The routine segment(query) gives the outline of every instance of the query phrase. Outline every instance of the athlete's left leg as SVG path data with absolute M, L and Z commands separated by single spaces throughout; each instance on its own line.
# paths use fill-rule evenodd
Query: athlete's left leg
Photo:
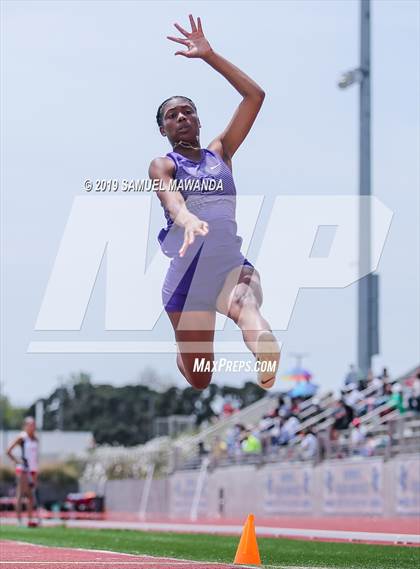
M 216 315 L 216 311 L 168 311 L 167 313 L 173 327 L 178 348 L 177 359 L 178 368 L 187 380 L 195 389 L 202 390 L 206 389 L 212 378 L 212 370 L 214 358 L 213 346 L 215 321 Z
M 26 487 L 24 478 L 24 474 L 21 470 L 16 475 L 16 513 L 17 519 L 19 526 L 22 522 L 22 502 L 26 491 Z
M 242 332 L 245 343 L 258 360 L 266 360 L 272 362 L 271 371 L 259 374 L 258 381 L 261 387 L 270 388 L 274 383 L 279 361 L 280 350 L 269 323 L 261 314 L 260 309 L 263 298 L 260 276 L 257 270 L 252 267 L 245 265 L 234 269 L 227 275 L 221 292 L 218 297 L 216 307 L 219 312 L 226 315 L 236 323 Z
M 28 472 L 25 472 L 26 481 L 27 487 L 27 500 L 28 513 L 27 511 L 28 517 L 28 523 L 30 524 L 32 523 L 34 503 L 34 485 L 33 474 Z
M 39 507 L 37 493 L 37 473 L 32 471 L 30 474 L 30 480 L 28 480 L 29 493 L 28 494 L 28 523 L 32 525 L 33 524 L 38 525 L 39 516 L 38 507 Z M 37 520 L 35 523 L 33 519 L 34 515 L 34 509 Z

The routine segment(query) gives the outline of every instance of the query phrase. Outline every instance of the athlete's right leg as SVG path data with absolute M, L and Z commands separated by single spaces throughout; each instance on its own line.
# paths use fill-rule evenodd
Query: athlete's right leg
M 195 388 L 201 390 L 205 389 L 211 381 L 214 356 L 213 346 L 216 311 L 194 311 L 174 312 L 168 311 L 167 313 L 174 329 L 176 339 L 179 351 L 177 355 L 177 364 L 180 371 L 191 385 Z

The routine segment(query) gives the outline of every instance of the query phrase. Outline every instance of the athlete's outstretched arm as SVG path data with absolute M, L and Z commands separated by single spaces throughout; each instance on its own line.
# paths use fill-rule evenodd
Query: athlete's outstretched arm
M 230 160 L 249 132 L 262 105 L 265 95 L 261 87 L 242 71 L 217 53 L 213 51 L 203 32 L 200 18 L 197 18 L 197 25 L 190 14 L 191 33 L 187 31 L 178 24 L 173 25 L 184 35 L 186 39 L 168 36 L 168 39 L 184 45 L 188 48 L 187 51 L 177 51 L 175 55 L 182 55 L 189 58 L 200 58 L 210 65 L 217 71 L 222 74 L 243 97 L 226 129 L 209 145 L 213 147 L 220 145 L 220 152 L 225 159 Z
M 163 205 L 167 210 L 174 223 L 184 228 L 184 241 L 179 253 L 181 257 L 183 257 L 189 245 L 193 243 L 196 235 L 206 236 L 209 230 L 207 222 L 201 220 L 187 209 L 186 203 L 181 193 L 170 189 L 170 185 L 172 178 L 173 162 L 164 156 L 163 158 L 155 158 L 151 163 L 149 167 L 149 177 L 154 180 L 160 180 L 163 189 L 157 192 L 158 197 Z

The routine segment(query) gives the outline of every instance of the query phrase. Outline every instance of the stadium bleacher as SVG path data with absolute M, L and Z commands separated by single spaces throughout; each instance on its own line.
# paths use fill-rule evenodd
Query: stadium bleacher
M 380 456 L 390 457 L 400 453 L 414 453 L 420 450 L 420 415 L 417 401 L 420 381 L 420 368 L 416 367 L 402 377 L 392 380 L 385 371 L 382 377 L 362 379 L 357 383 L 348 383 L 344 385 L 338 398 L 329 392 L 303 400 L 299 398 L 292 399 L 286 395 L 267 396 L 254 404 L 203 430 L 195 436 L 183 441 L 182 448 L 185 460 L 177 462 L 177 468 L 186 469 L 199 468 L 204 457 L 208 459 L 212 467 L 282 461 L 309 460 L 315 462 L 332 458 Z

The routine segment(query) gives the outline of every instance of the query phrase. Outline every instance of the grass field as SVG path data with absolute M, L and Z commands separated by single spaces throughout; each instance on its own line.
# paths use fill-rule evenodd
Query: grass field
M 212 561 L 232 563 L 238 542 L 238 537 L 168 533 L 160 533 L 120 530 L 103 530 L 69 529 L 62 527 L 29 529 L 3 526 L 0 532 L 1 539 L 17 540 L 43 545 L 97 549 L 135 554 L 170 557 L 201 561 Z M 282 566 L 319 567 L 355 569 L 413 569 L 420 565 L 420 548 L 411 547 L 319 542 L 272 538 L 258 538 L 262 562 L 268 566 Z

